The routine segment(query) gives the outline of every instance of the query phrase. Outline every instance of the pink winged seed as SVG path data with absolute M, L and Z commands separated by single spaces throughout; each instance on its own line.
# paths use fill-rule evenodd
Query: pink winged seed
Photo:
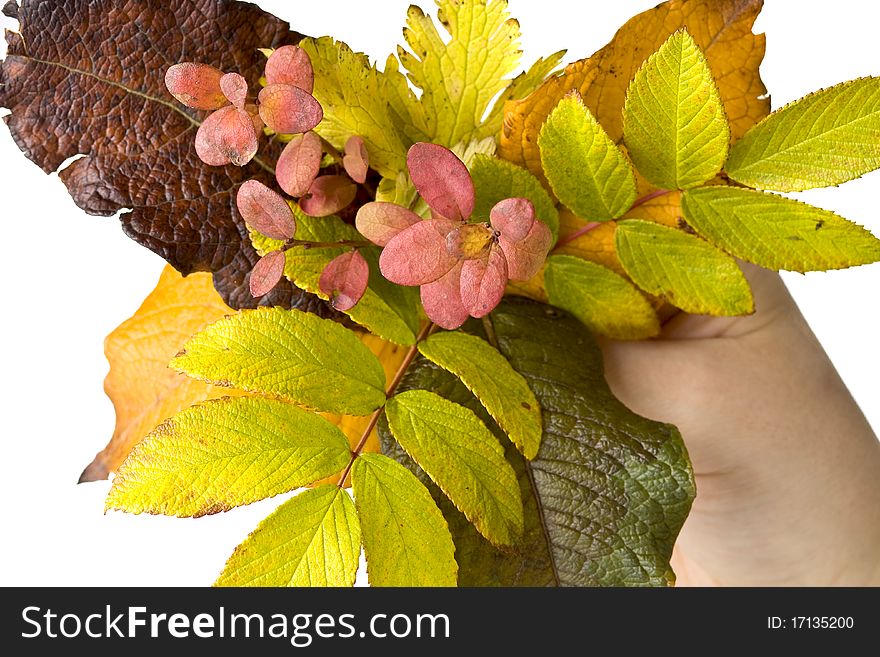
M 239 109 L 245 109 L 248 87 L 247 82 L 244 77 L 236 73 L 226 73 L 220 80 L 220 86 L 225 97 L 232 105 Z
M 434 212 L 447 219 L 458 221 L 467 220 L 473 212 L 475 200 L 474 186 L 466 166 L 453 152 L 439 145 L 424 142 L 414 144 L 409 150 L 407 160 L 408 169 L 414 185 L 424 200 Z
M 421 217 L 408 209 L 393 203 L 383 202 L 372 202 L 364 205 L 359 209 L 356 218 L 356 227 L 363 236 L 378 246 L 386 246 L 388 242 L 402 231 L 422 221 Z
M 508 272 L 505 254 L 498 246 L 493 246 L 486 258 L 467 260 L 463 262 L 460 287 L 463 306 L 467 309 L 469 315 L 478 318 L 485 316 L 497 307 L 503 297 L 508 279 Z
M 227 100 L 220 85 L 220 81 L 224 74 L 219 69 L 205 64 L 187 62 L 174 65 L 168 68 L 165 74 L 165 84 L 167 89 L 178 101 L 191 108 L 203 110 L 216 110 L 227 104 Z
M 314 217 L 323 217 L 333 215 L 351 204 L 355 199 L 357 192 L 357 187 L 348 177 L 340 175 L 326 175 L 315 178 L 308 191 L 307 195 L 301 198 L 299 204 L 301 209 L 307 214 Z
M 380 270 L 387 279 L 395 283 L 406 286 L 424 285 L 435 281 L 447 274 L 457 264 L 457 259 L 449 254 L 446 247 L 446 236 L 460 224 L 451 221 L 433 219 L 418 222 L 398 234 L 387 243 L 380 256 Z
M 318 175 L 322 158 L 322 145 L 319 136 L 311 131 L 296 137 L 287 144 L 279 158 L 276 165 L 276 177 L 280 186 L 286 193 L 295 198 L 301 197 L 305 195 Z
M 460 261 L 441 278 L 431 283 L 421 286 L 420 291 L 421 300 L 427 316 L 442 329 L 451 330 L 458 328 L 467 320 L 469 313 L 462 302 L 460 290 L 461 286 L 462 264 Z
M 490 219 L 491 225 L 508 239 L 515 242 L 524 239 L 532 228 L 535 221 L 535 210 L 533 205 L 529 200 L 521 198 L 508 198 L 497 203 L 490 212 Z
M 321 106 L 315 98 L 305 91 L 295 86 L 284 84 L 271 84 L 261 90 L 258 97 L 260 103 L 259 112 L 262 119 L 269 128 L 279 134 L 295 134 L 304 133 L 313 129 L 323 120 L 323 111 Z
M 310 94 L 312 93 L 314 85 L 314 74 L 310 59 L 307 53 L 301 47 L 288 45 L 275 50 L 267 61 L 265 68 L 265 76 L 268 85 L 277 84 L 291 85 L 297 87 Z
M 347 174 L 356 182 L 361 184 L 365 182 L 369 167 L 369 156 L 363 138 L 359 136 L 352 136 L 347 141 L 344 148 L 343 166 Z
M 552 245 L 552 233 L 545 223 L 536 220 L 526 236 L 518 241 L 509 240 L 503 232 L 499 239 L 499 245 L 506 257 L 509 277 L 514 280 L 524 281 L 530 279 L 539 272 L 547 257 L 548 252 Z
M 261 297 L 270 292 L 278 283 L 283 275 L 286 263 L 286 254 L 282 251 L 278 250 L 269 253 L 262 257 L 257 263 L 253 269 L 250 276 L 249 286 L 252 296 L 256 298 Z
M 209 115 L 198 129 L 195 142 L 196 153 L 202 161 L 211 166 L 220 166 L 232 163 L 238 166 L 244 166 L 255 156 L 259 145 L 253 121 L 247 112 L 229 105 L 218 110 Z
M 319 280 L 319 289 L 330 298 L 331 303 L 334 308 L 341 311 L 347 311 L 354 307 L 361 299 L 367 288 L 369 277 L 369 267 L 367 261 L 359 251 L 353 250 L 342 254 L 333 259 L 324 269 Z
M 258 232 L 272 239 L 281 240 L 286 240 L 294 237 L 296 230 L 296 223 L 292 210 L 283 197 L 260 182 L 255 180 L 248 180 L 239 188 L 236 199 L 237 207 L 243 219 Z

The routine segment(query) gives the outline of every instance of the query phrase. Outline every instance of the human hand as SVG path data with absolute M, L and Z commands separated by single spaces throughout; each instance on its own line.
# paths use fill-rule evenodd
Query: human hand
M 679 585 L 776 586 L 880 585 L 880 444 L 777 274 L 746 264 L 746 272 L 753 287 L 757 311 L 750 317 L 732 318 L 677 315 L 666 324 L 660 339 L 641 342 L 603 342 L 607 377 L 614 393 L 633 410 L 649 418 L 670 422 L 680 428 L 694 466 L 698 493 L 691 513 L 679 537 L 672 561 Z

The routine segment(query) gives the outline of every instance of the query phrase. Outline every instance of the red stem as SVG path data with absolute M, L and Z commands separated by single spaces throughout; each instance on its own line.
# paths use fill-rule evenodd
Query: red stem
M 395 393 L 403 378 L 418 352 L 418 344 L 431 335 L 437 327 L 434 323 L 428 323 L 420 332 L 414 345 L 411 346 L 397 370 L 394 377 L 386 390 L 386 398 L 390 398 Z M 352 451 L 350 459 L 337 484 L 339 488 L 343 487 L 356 459 L 358 458 L 377 423 L 384 407 L 384 405 L 373 413 L 360 439 Z

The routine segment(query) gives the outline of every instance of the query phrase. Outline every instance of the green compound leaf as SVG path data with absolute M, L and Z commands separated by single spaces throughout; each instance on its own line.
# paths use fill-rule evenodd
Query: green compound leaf
M 751 129 L 733 146 L 725 169 L 731 178 L 749 187 L 785 192 L 832 186 L 854 179 L 880 167 L 880 78 L 868 77 L 844 83 L 809 95 L 773 113 Z
M 301 311 L 265 308 L 240 313 L 216 322 L 189 340 L 180 354 L 171 361 L 172 367 L 193 377 L 214 384 L 285 399 L 319 411 L 350 415 L 368 415 L 385 403 L 385 375 L 379 360 L 352 332 L 339 324 Z
M 106 502 L 106 507 L 130 512 L 195 517 L 224 511 L 298 488 L 338 472 L 347 465 L 350 455 L 349 441 L 338 428 L 322 417 L 287 403 L 255 397 L 236 397 L 206 402 L 180 412 L 161 425 L 134 448 L 117 473 Z
M 476 191 L 476 201 L 472 220 L 486 222 L 490 220 L 490 213 L 495 204 L 507 198 L 524 198 L 532 202 L 536 211 L 536 217 L 550 228 L 555 242 L 559 232 L 559 214 L 554 202 L 539 180 L 526 169 L 498 158 L 479 154 L 474 158 L 470 168 Z
M 479 399 L 486 409 L 526 458 L 534 458 L 540 446 L 542 430 L 542 418 L 539 404 L 523 376 L 516 372 L 504 356 L 483 339 L 460 332 L 442 332 L 434 335 L 419 344 L 419 351 L 423 356 L 459 377 L 467 388 Z
M 749 284 L 734 259 L 696 236 L 651 222 L 636 220 L 619 222 L 615 237 L 615 246 L 624 270 L 639 287 L 651 294 L 664 297 L 675 306 L 688 313 L 722 316 L 734 316 L 753 313 L 754 304 Z
M 371 586 L 456 586 L 457 566 L 454 556 L 455 548 L 445 519 L 425 486 L 408 470 L 394 461 L 379 454 L 362 454 L 355 461 L 352 471 L 352 483 L 366 557 L 368 576 Z
M 553 110 L 541 130 L 538 140 L 544 171 L 557 198 L 581 218 L 591 221 L 605 221 L 619 217 L 629 209 L 636 198 L 636 183 L 633 171 L 626 157 L 607 135 L 576 92 L 571 92 Z
M 511 545 L 521 537 L 523 529 L 523 507 L 516 475 L 504 456 L 504 451 L 499 442 L 472 411 L 428 391 L 414 390 L 404 392 L 389 400 L 386 409 L 388 426 L 398 442 L 461 511 L 490 542 L 500 546 Z
M 483 119 L 493 99 L 509 85 L 508 77 L 518 66 L 521 54 L 519 46 L 519 24 L 509 17 L 506 0 L 482 0 L 475 2 L 462 2 L 458 0 L 437 0 L 437 18 L 449 35 L 441 35 L 432 19 L 416 6 L 410 6 L 404 36 L 410 50 L 398 47 L 398 56 L 413 85 L 422 91 L 419 111 L 409 113 L 421 132 L 431 137 L 430 141 L 449 147 L 486 136 L 481 129 Z
M 349 587 L 354 585 L 360 552 L 360 529 L 354 504 L 346 491 L 330 483 L 302 493 L 278 507 L 272 514 L 263 520 L 244 542 L 237 547 L 229 559 L 215 586 L 243 587 Z
M 674 427 L 636 416 L 613 397 L 604 379 L 601 352 L 581 323 L 560 310 L 518 298 L 507 298 L 491 316 L 502 353 L 529 382 L 543 408 L 545 432 L 541 449 L 535 461 L 528 462 L 513 448 L 473 395 L 453 375 L 420 357 L 402 383 L 402 389 L 427 389 L 473 410 L 506 446 L 506 455 L 518 476 L 525 512 L 524 538 L 511 549 L 499 550 L 486 541 L 434 485 L 428 484 L 447 519 L 455 540 L 460 586 L 626 586 L 667 585 L 675 578 L 668 564 L 676 538 L 695 494 L 692 474 L 683 442 Z M 385 424 L 379 423 L 383 451 L 406 464 L 426 482 L 430 480 L 395 442 Z
M 389 80 L 372 65 L 366 55 L 354 52 L 345 44 L 328 37 L 316 39 L 305 38 L 299 44 L 310 56 L 314 72 L 314 95 L 323 107 L 325 117 L 315 130 L 341 152 L 348 138 L 354 135 L 363 137 L 370 159 L 370 166 L 384 176 L 393 178 L 406 167 L 406 155 L 411 142 L 399 127 L 400 122 L 391 111 L 390 99 L 393 94 Z
M 770 269 L 802 272 L 833 270 L 880 261 L 880 241 L 864 228 L 833 213 L 798 201 L 758 191 L 724 187 L 706 187 L 688 191 L 682 198 L 682 208 L 689 225 L 708 240 L 734 256 Z
M 645 296 L 628 281 L 609 269 L 577 257 L 565 255 L 558 255 L 548 258 L 545 274 L 545 284 L 550 304 L 570 312 L 595 333 L 614 339 L 635 340 L 653 337 L 659 333 L 660 325 L 656 312 Z
M 371 332 L 389 341 L 406 346 L 414 345 L 419 326 L 419 311 L 420 305 L 418 288 L 395 285 L 382 276 L 378 268 L 379 248 L 369 247 L 359 249 L 370 266 L 370 276 L 367 290 L 359 302 L 346 313 L 353 320 Z M 350 247 L 306 248 L 295 247 L 286 252 L 285 276 L 299 288 L 326 299 L 318 284 L 321 273 L 332 259 L 350 249 Z M 316 218 L 305 215 L 294 206 L 297 223 L 297 239 L 324 243 L 363 239 L 356 229 L 335 217 Z M 283 242 L 270 239 L 253 231 L 250 237 L 260 256 L 283 247 Z
M 629 154 L 638 171 L 651 183 L 665 189 L 686 189 L 705 183 L 716 176 L 727 159 L 730 131 L 721 98 L 703 53 L 684 29 L 672 35 L 655 54 L 651 56 L 637 73 L 628 90 L 624 111 L 624 135 Z

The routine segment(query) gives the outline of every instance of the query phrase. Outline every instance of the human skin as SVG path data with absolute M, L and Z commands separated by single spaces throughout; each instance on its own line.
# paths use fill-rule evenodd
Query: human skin
M 678 585 L 771 586 L 880 586 L 880 443 L 777 274 L 746 265 L 756 302 L 756 314 L 741 318 L 718 318 L 680 314 L 666 323 L 661 338 L 643 342 L 604 342 L 606 370 L 611 388 L 624 403 L 643 416 L 674 423 L 680 429 L 693 463 L 697 487 L 697 499 L 677 541 L 672 562 Z

